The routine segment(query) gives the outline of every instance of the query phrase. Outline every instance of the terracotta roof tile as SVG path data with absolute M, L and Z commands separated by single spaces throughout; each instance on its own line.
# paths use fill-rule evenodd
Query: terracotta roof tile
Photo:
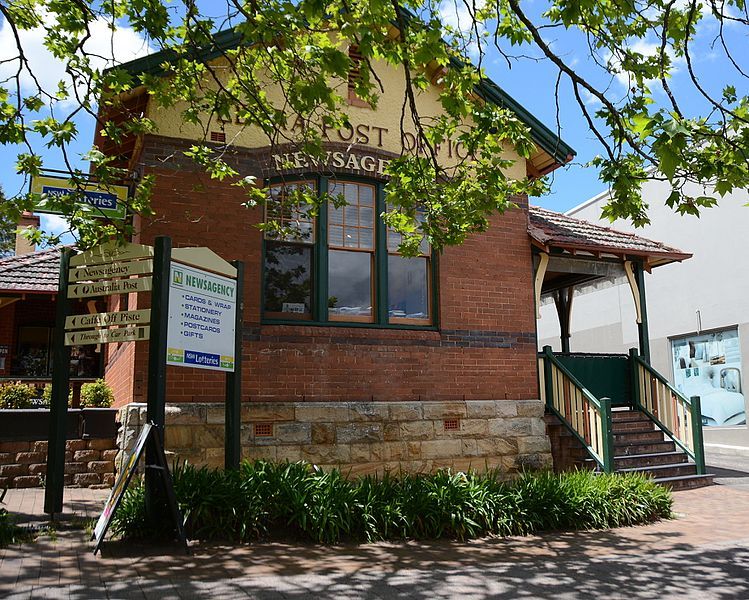
M 58 288 L 59 268 L 61 252 L 59 247 L 51 249 L 0 259 L 0 291 L 29 292 L 43 293 L 56 292 Z
M 652 257 L 661 263 L 687 259 L 692 255 L 668 245 L 629 233 L 619 231 L 538 207 L 531 206 L 529 210 L 529 234 L 537 242 L 545 246 L 559 247 L 568 250 L 578 250 L 594 252 L 607 252 L 617 254 L 627 254 Z

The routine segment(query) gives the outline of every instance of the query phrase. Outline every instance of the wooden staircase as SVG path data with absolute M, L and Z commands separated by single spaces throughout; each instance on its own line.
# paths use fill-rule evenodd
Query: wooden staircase
M 674 490 L 694 489 L 712 484 L 713 474 L 698 475 L 695 463 L 689 461 L 688 455 L 677 447 L 643 412 L 635 410 L 612 410 L 612 429 L 614 445 L 614 471 L 624 473 L 637 472 L 652 476 L 655 482 L 669 487 Z

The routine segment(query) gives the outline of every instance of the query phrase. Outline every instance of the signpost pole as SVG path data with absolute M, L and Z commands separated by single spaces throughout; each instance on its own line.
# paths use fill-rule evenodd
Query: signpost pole
M 154 249 L 153 284 L 151 307 L 151 335 L 149 343 L 147 401 L 147 421 L 156 424 L 156 433 L 163 448 L 164 438 L 166 382 L 166 367 L 170 271 L 171 259 L 171 239 L 166 236 L 156 237 Z M 152 469 L 145 468 L 145 499 L 146 511 L 149 519 L 154 519 L 161 511 L 161 476 Z M 159 462 L 150 445 L 146 448 L 146 465 L 154 465 Z
M 70 310 L 70 302 L 67 297 L 71 248 L 62 248 L 61 253 L 60 270 L 56 309 L 56 317 L 53 342 L 53 370 L 52 389 L 45 492 L 44 511 L 51 515 L 62 512 L 64 485 L 65 453 L 67 428 L 67 416 L 69 385 L 69 375 L 71 348 L 65 345 L 65 322 Z
M 241 442 L 240 438 L 241 424 L 242 357 L 242 338 L 244 287 L 243 283 L 244 273 L 244 262 L 236 260 L 231 263 L 236 269 L 236 296 L 234 370 L 226 374 L 225 427 L 225 469 L 235 469 L 239 467 L 241 456 Z

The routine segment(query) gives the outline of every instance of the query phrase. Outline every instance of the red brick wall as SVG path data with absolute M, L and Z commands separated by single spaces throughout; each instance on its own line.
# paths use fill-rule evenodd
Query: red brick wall
M 494 218 L 489 232 L 472 237 L 463 246 L 446 250 L 439 262 L 439 331 L 391 330 L 336 327 L 260 325 L 261 267 L 261 234 L 254 226 L 262 217 L 261 209 L 244 209 L 242 192 L 232 185 L 211 180 L 178 156 L 185 147 L 180 141 L 154 137 L 146 139 L 142 159 L 144 172 L 157 175 L 153 203 L 158 218 L 142 225 L 139 243 L 151 244 L 157 235 L 170 235 L 175 246 L 206 245 L 226 259 L 244 259 L 246 278 L 245 297 L 244 400 L 373 400 L 521 399 L 537 397 L 535 329 L 531 256 L 525 207 Z M 222 401 L 225 376 L 206 371 L 170 368 L 168 375 L 168 402 Z M 259 165 L 263 154 L 249 152 L 234 158 L 241 174 L 263 177 Z M 147 357 L 147 344 L 139 344 L 135 352 L 135 388 L 143 384 Z M 110 382 L 116 386 L 118 406 L 128 402 L 126 384 L 116 382 L 127 376 L 118 370 L 121 359 L 114 360 Z

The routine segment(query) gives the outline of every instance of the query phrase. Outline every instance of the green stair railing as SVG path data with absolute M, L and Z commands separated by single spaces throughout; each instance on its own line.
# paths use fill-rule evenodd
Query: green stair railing
M 548 408 L 586 448 L 590 455 L 605 473 L 612 473 L 614 466 L 614 450 L 612 429 L 611 402 L 609 398 L 597 398 L 577 380 L 577 379 L 554 355 L 550 346 L 545 346 L 539 357 L 540 388 L 542 399 Z
M 638 354 L 636 349 L 630 349 L 630 360 L 632 371 L 632 391 L 635 407 L 641 410 L 694 461 L 698 474 L 706 474 L 700 399 L 699 395 L 688 399 L 677 390 L 642 358 Z

